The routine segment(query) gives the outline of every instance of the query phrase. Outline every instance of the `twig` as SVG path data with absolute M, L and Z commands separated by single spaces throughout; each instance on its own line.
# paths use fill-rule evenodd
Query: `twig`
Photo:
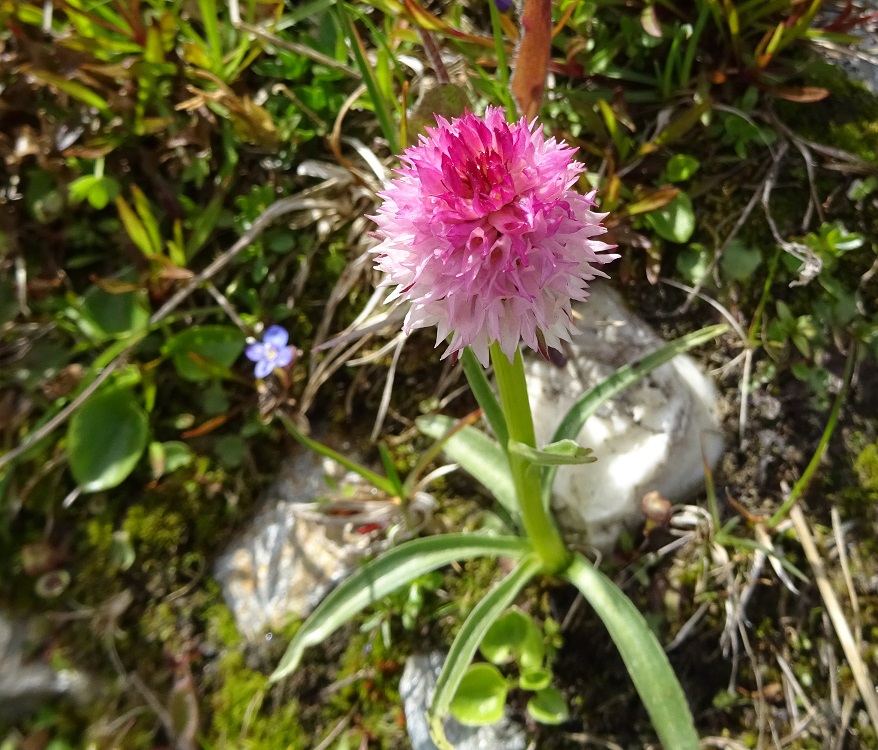
M 839 563 L 848 593 L 852 615 L 855 640 L 858 648 L 862 649 L 862 629 L 859 603 L 848 561 L 846 546 L 844 541 L 839 512 L 834 506 L 831 510 L 831 515 L 834 538 L 839 558 Z
M 234 25 L 250 33 L 273 46 L 281 48 L 309 58 L 315 62 L 325 65 L 330 68 L 340 71 L 353 78 L 358 79 L 362 78 L 359 71 L 346 65 L 307 46 L 284 39 L 260 27 L 242 21 Z
M 874 729 L 878 730 L 878 701 L 875 694 L 875 688 L 835 593 L 832 584 L 827 575 L 822 560 L 801 509 L 797 506 L 793 506 L 790 511 L 790 516 L 806 557 L 814 573 L 815 581 L 846 657 L 862 700 Z

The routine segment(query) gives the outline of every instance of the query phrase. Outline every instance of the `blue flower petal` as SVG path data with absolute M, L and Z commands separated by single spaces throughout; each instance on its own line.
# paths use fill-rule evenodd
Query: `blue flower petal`
M 248 346 L 245 351 L 245 356 L 250 360 L 254 362 L 259 362 L 263 360 L 265 356 L 265 351 L 262 343 L 255 343 Z
M 293 361 L 295 348 L 293 347 L 284 347 L 279 349 L 275 362 L 275 366 L 280 367 L 286 367 Z
M 273 363 L 269 361 L 264 360 L 257 363 L 255 369 L 255 378 L 265 378 L 272 372 L 273 368 Z
M 284 347 L 287 345 L 289 338 L 288 332 L 282 327 L 278 325 L 273 325 L 266 330 L 263 336 L 263 342 L 274 346 L 278 348 Z

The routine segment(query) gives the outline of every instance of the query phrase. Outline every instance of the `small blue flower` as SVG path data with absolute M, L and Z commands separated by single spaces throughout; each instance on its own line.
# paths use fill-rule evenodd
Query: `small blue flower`
M 500 12 L 508 12 L 513 6 L 512 0 L 494 0 L 494 4 Z
M 286 367 L 294 361 L 300 352 L 293 346 L 288 346 L 289 334 L 282 326 L 274 325 L 265 330 L 262 342 L 249 345 L 245 351 L 245 356 L 251 361 L 256 363 L 255 370 L 255 378 L 266 378 L 276 367 Z

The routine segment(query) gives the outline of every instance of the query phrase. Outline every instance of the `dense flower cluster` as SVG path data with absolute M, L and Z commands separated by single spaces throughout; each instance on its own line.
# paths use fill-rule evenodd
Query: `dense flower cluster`
M 588 281 L 604 274 L 596 266 L 614 259 L 608 245 L 593 238 L 606 232 L 600 223 L 607 214 L 594 213 L 594 192 L 581 196 L 573 187 L 584 167 L 573 160 L 574 149 L 545 137 L 533 122 L 506 123 L 501 110 L 489 107 L 483 119 L 468 113 L 450 122 L 437 116 L 437 125 L 401 156 L 403 165 L 381 194 L 383 203 L 374 219 L 377 225 L 376 267 L 387 274 L 387 284 L 396 286 L 389 299 L 402 298 L 412 303 L 404 324 L 406 332 L 422 327 L 437 325 L 437 344 L 452 334 L 446 357 L 470 346 L 483 365 L 489 361 L 489 345 L 495 340 L 511 361 L 520 342 L 545 353 L 546 346 L 557 347 L 573 333 L 571 303 L 588 297 Z

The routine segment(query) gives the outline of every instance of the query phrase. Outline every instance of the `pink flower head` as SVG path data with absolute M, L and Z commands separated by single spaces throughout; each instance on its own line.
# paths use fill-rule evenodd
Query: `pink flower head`
M 588 281 L 605 274 L 595 267 L 618 257 L 608 252 L 612 247 L 593 238 L 606 232 L 600 223 L 606 215 L 593 212 L 595 191 L 583 196 L 572 189 L 584 167 L 573 159 L 574 149 L 543 136 L 541 130 L 523 120 L 509 125 L 498 108 L 488 108 L 484 119 L 468 113 L 450 122 L 437 116 L 437 125 L 401 156 L 402 166 L 380 195 L 384 201 L 373 219 L 377 224 L 376 268 L 388 275 L 385 284 L 397 286 L 387 300 L 401 298 L 412 302 L 403 327 L 406 332 L 436 324 L 438 343 L 453 334 L 444 358 L 469 346 L 484 366 L 489 362 L 489 345 L 495 340 L 511 361 L 520 342 L 545 354 L 547 346 L 558 348 L 575 331 L 571 315 L 572 302 L 587 298 Z

